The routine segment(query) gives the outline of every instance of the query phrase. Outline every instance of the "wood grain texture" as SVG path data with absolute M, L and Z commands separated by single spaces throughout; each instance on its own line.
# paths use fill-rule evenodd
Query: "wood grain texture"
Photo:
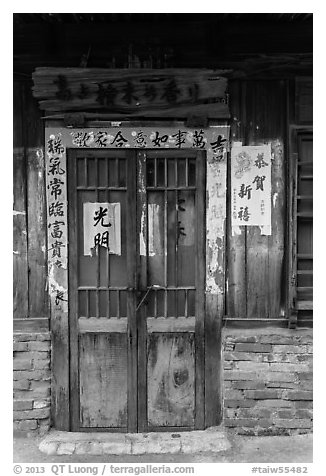
M 218 425 L 221 421 L 222 417 L 222 403 L 223 381 L 222 369 L 221 350 L 221 333 L 223 321 L 221 316 L 218 311 L 222 308 L 220 295 L 208 294 L 206 296 L 205 323 L 205 427 L 214 426 Z
M 172 117 L 177 114 L 181 117 L 186 117 L 188 113 L 205 112 L 211 117 L 228 117 L 229 113 L 225 95 L 227 86 L 227 79 L 221 76 L 224 71 L 175 69 L 123 69 L 51 68 L 37 68 L 33 75 L 34 85 L 33 92 L 35 97 L 39 99 L 41 108 L 49 111 L 80 110 L 98 110 L 105 109 L 120 115 L 126 114 L 130 117 L 139 115 Z M 83 86 L 84 95 L 81 95 L 81 86 Z M 149 95 L 148 86 L 153 91 Z M 62 88 L 57 85 L 61 82 Z
M 148 362 L 147 366 L 148 398 L 148 424 L 153 427 L 170 426 L 184 426 L 192 428 L 194 426 L 195 412 L 195 351 L 194 334 L 190 333 L 170 334 L 153 334 L 148 335 Z
M 284 122 L 286 99 L 283 81 L 271 82 L 261 82 L 257 84 L 251 84 L 250 90 L 247 90 L 247 112 L 251 122 L 248 132 L 248 145 L 255 145 L 274 142 L 274 155 L 277 151 L 276 161 L 275 163 L 275 154 L 272 160 L 272 182 L 274 182 L 272 190 L 272 212 L 271 220 L 272 226 L 272 238 L 262 235 L 258 227 L 247 227 L 247 317 L 260 317 L 264 318 L 280 316 L 282 311 L 281 306 L 281 291 L 283 260 L 284 256 L 283 250 L 279 251 L 279 244 L 284 242 L 284 225 L 285 221 L 284 208 L 284 183 L 281 179 L 284 175 L 282 168 L 282 152 L 276 149 L 276 143 L 279 142 L 279 146 L 282 150 L 282 145 L 280 141 L 284 134 Z M 270 286 L 271 278 L 275 286 Z
M 137 241 L 137 296 L 137 302 L 139 303 L 142 295 L 147 288 L 147 267 L 148 237 L 147 199 L 146 186 L 146 151 L 137 151 L 137 177 L 136 181 L 137 185 L 137 219 L 135 240 Z M 137 321 L 137 339 L 138 351 L 137 359 L 138 377 L 137 381 L 138 409 L 138 431 L 147 431 L 147 354 L 146 309 L 146 305 L 141 305 L 134 316 Z M 145 256 L 140 254 L 140 241 L 142 238 L 145 248 Z
M 271 181 L 272 179 L 272 218 L 271 222 L 272 226 L 272 235 L 268 237 L 268 253 L 269 279 L 268 283 L 269 305 L 269 317 L 279 316 L 281 313 L 286 311 L 284 285 L 286 281 L 285 270 L 285 254 L 286 250 L 285 246 L 286 214 L 286 167 L 283 141 L 279 140 L 273 140 L 271 146 L 273 161 Z
M 232 236 L 231 217 L 232 190 L 228 186 L 228 198 L 227 196 L 228 206 L 227 235 L 226 240 L 227 254 L 226 258 L 227 268 L 227 278 L 226 311 L 229 316 L 234 317 L 246 317 L 246 227 L 239 227 L 239 233 Z M 246 146 L 246 82 L 242 81 L 234 81 L 230 83 L 230 89 L 231 107 L 233 119 L 231 123 L 230 139 L 232 142 L 241 142 Z M 231 165 L 229 156 L 228 165 L 228 184 L 231 180 L 231 172 L 230 174 Z
M 38 108 L 35 100 L 31 95 L 29 84 L 26 89 L 25 119 L 26 137 L 27 141 L 26 145 L 27 161 L 27 198 L 28 220 L 28 255 L 29 277 L 29 316 L 34 317 L 48 315 L 49 311 L 49 303 L 47 285 L 47 251 L 46 205 L 45 176 L 44 145 L 44 126 L 41 120 L 41 112 Z
M 13 144 L 14 148 L 13 161 L 13 208 L 14 212 L 13 219 L 13 318 L 26 318 L 28 315 L 28 268 L 27 257 L 26 200 L 26 164 L 25 160 L 23 123 L 23 96 L 24 91 L 20 82 L 14 82 L 13 95 Z
M 298 124 L 313 124 L 313 77 L 297 77 L 295 81 L 295 122 Z
M 136 200 L 136 160 L 134 152 L 128 150 L 127 155 L 127 215 L 126 219 L 127 233 L 127 263 L 128 285 L 129 289 L 127 299 L 128 339 L 128 431 L 133 432 L 137 432 L 137 422 L 138 418 L 137 409 L 138 398 L 137 389 L 138 367 L 137 362 L 137 328 L 136 313 L 137 299 L 135 291 L 137 283 L 137 257 L 139 254 L 138 244 L 137 240 L 132 238 L 136 232 L 137 215 Z
M 259 145 L 270 142 L 272 146 L 272 214 L 271 218 L 272 228 L 272 236 L 262 235 L 259 227 L 239 227 L 238 233 L 231 237 L 231 228 L 229 223 L 228 252 L 227 260 L 228 266 L 228 283 L 227 312 L 229 317 L 256 318 L 273 318 L 281 316 L 285 309 L 284 294 L 282 287 L 285 283 L 284 268 L 285 187 L 285 172 L 283 139 L 285 131 L 286 98 L 284 85 L 282 81 L 247 81 L 237 86 L 232 86 L 236 94 L 232 101 L 233 122 L 231 132 L 233 141 L 239 140 L 246 145 Z M 239 112 L 240 103 L 244 105 Z
M 82 427 L 111 428 L 127 427 L 127 336 L 119 333 L 103 334 L 98 335 L 93 333 L 80 335 L 79 344 L 80 390 L 80 423 Z
M 196 321 L 195 317 L 190 317 L 186 318 L 182 317 L 174 318 L 163 318 L 157 317 L 159 318 L 147 318 L 147 332 L 151 333 L 156 332 L 195 332 L 195 321 Z
M 19 333 L 30 333 L 49 332 L 49 317 L 39 318 L 15 318 L 13 322 L 13 331 Z
M 206 153 L 200 150 L 196 156 L 196 252 L 195 274 L 196 296 L 195 300 L 196 306 L 195 346 L 195 372 L 196 376 L 195 381 L 195 405 L 196 409 L 195 418 L 195 429 L 203 429 L 205 424 L 205 285 L 206 263 L 206 205 L 205 201 L 206 189 Z

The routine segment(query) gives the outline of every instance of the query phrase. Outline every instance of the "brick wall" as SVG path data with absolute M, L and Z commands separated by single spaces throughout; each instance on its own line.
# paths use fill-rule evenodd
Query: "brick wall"
M 250 435 L 286 435 L 312 432 L 312 330 L 269 329 L 223 329 L 224 394 L 224 425 L 233 429 L 239 434 Z
M 50 387 L 51 383 L 50 372 L 50 333 L 27 333 L 21 334 L 15 333 L 13 347 L 14 358 L 13 363 L 13 382 L 14 398 L 13 405 L 14 435 L 40 435 L 45 433 L 50 427 Z

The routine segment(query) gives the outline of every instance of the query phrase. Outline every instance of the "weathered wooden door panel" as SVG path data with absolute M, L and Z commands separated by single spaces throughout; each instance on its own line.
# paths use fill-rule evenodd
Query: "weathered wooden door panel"
M 195 375 L 195 358 L 194 333 L 151 333 L 148 337 L 148 359 L 147 368 L 148 390 L 148 423 L 150 427 L 194 427 L 195 403 L 195 387 L 194 383 Z
M 69 301 L 71 357 L 72 430 L 92 429 L 122 431 L 145 431 L 171 428 L 190 429 L 204 427 L 204 367 L 204 252 L 205 153 L 189 151 L 97 151 L 73 150 L 69 157 Z M 94 229 L 100 222 L 102 227 L 99 233 Z
M 127 428 L 127 337 L 125 333 L 82 333 L 79 339 L 80 396 L 80 422 L 82 427 L 97 428 Z

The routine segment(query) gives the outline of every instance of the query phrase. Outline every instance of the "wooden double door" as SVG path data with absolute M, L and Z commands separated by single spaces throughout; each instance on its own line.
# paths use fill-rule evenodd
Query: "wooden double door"
M 69 287 L 70 370 L 70 386 L 71 430 L 127 431 L 131 432 L 192 429 L 204 428 L 204 342 L 205 228 L 205 152 L 186 150 L 74 150 L 68 151 Z

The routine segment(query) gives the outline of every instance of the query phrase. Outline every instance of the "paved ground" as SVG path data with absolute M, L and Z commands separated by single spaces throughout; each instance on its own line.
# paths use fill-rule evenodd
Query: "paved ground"
M 66 455 L 58 456 L 60 455 L 49 456 L 39 451 L 38 446 L 42 439 L 36 438 L 18 438 L 14 440 L 14 454 L 13 459 L 14 463 L 89 463 L 93 462 L 100 463 L 104 462 L 121 463 L 159 463 L 236 463 L 312 463 L 312 434 L 289 437 L 284 436 L 276 437 L 252 437 L 236 436 L 229 432 L 228 437 L 231 444 L 231 449 L 223 452 L 214 453 L 212 452 L 200 452 L 189 455 L 181 454 L 161 454 L 157 455 L 153 454 L 149 454 L 138 456 L 129 455 L 117 456 Z

